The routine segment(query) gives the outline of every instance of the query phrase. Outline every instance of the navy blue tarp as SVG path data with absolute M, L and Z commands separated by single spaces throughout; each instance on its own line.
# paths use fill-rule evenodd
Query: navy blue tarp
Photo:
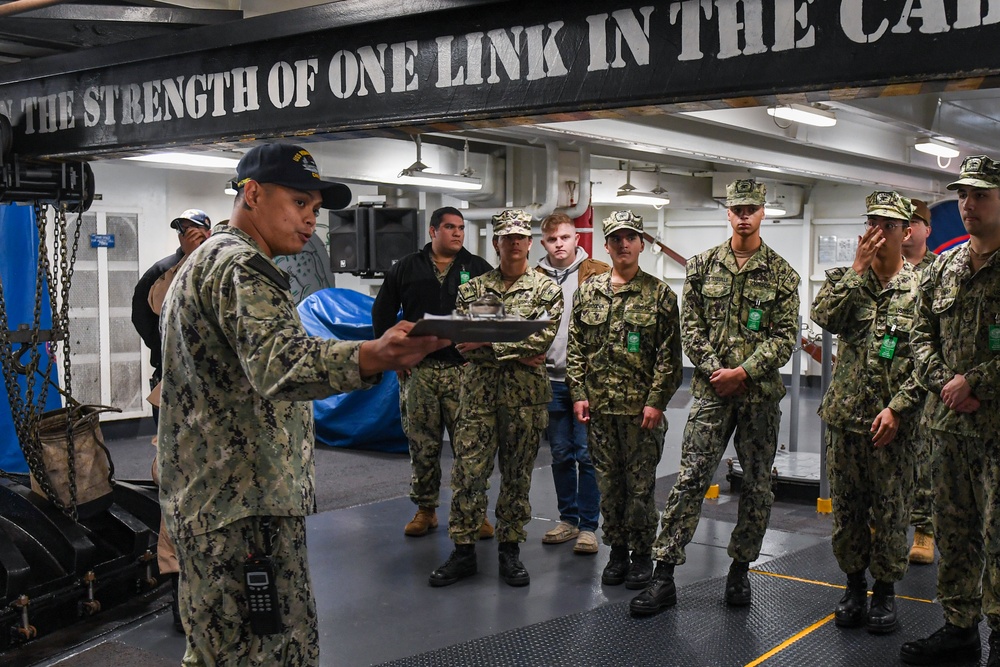
M 367 390 L 360 390 L 314 401 L 314 411 L 317 441 L 328 446 L 367 449 L 389 452 L 408 452 L 408 444 L 401 427 L 399 404 L 399 387 L 395 372 L 384 373 L 381 383 Z M 374 299 L 352 290 L 336 288 L 329 288 L 311 294 L 299 304 L 298 310 L 306 331 L 311 335 L 342 340 L 369 340 L 373 338 L 371 311 Z
M 38 253 L 38 237 L 35 225 L 33 208 L 29 206 L 0 205 L 0 277 L 2 281 L 8 326 L 15 330 L 21 323 L 32 325 L 34 314 L 35 287 Z M 28 471 L 15 431 L 5 383 L 0 381 L 0 469 L 10 472 L 24 472 Z M 51 325 L 51 315 L 47 292 L 43 290 L 41 321 L 41 329 L 48 329 Z M 59 394 L 50 387 L 47 394 L 45 410 L 58 409 L 61 405 Z M 49 373 L 52 380 L 57 382 L 56 365 L 46 365 L 47 353 L 42 348 L 42 370 Z M 36 400 L 44 381 L 42 375 L 36 375 L 34 385 Z M 25 380 L 22 375 L 19 380 L 23 400 L 25 394 Z M 29 358 L 27 351 L 22 351 L 21 362 L 27 362 Z

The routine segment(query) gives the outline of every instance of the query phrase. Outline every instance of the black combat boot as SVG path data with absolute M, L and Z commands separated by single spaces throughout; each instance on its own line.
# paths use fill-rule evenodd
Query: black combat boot
M 873 587 L 872 601 L 867 616 L 867 629 L 870 634 L 887 634 L 895 631 L 898 625 L 893 582 L 876 581 Z
M 530 577 L 528 572 L 519 559 L 519 545 L 515 542 L 501 542 L 498 547 L 499 575 L 508 585 L 517 587 L 529 585 L 530 581 Z
M 179 573 L 173 573 L 169 575 L 171 580 L 172 598 L 171 605 L 173 629 L 180 634 L 185 634 L 185 632 L 179 611 Z
M 453 584 L 464 578 L 469 577 L 477 573 L 477 562 L 474 543 L 457 545 L 445 563 L 433 572 L 429 578 L 429 584 L 434 587 L 441 587 Z
M 859 627 L 864 624 L 867 616 L 867 581 L 864 570 L 848 574 L 847 586 L 843 595 L 835 609 L 835 622 L 838 627 L 852 628 Z
M 752 595 L 748 573 L 749 563 L 734 560 L 731 565 L 726 582 L 725 599 L 726 604 L 730 606 L 746 606 L 751 603 Z
M 633 616 L 647 616 L 654 615 L 676 604 L 676 589 L 673 576 L 674 572 L 674 565 L 658 561 L 656 566 L 654 575 L 644 591 L 630 601 L 630 610 Z
M 989 642 L 989 652 L 987 666 L 985 667 L 1000 667 L 1000 630 L 995 629 L 991 631 Z
M 626 588 L 632 590 L 643 590 L 649 583 L 652 577 L 653 571 L 652 555 L 648 552 L 641 554 L 634 551 L 631 556 L 631 563 L 626 574 L 625 583 Z
M 625 580 L 630 565 L 628 548 L 624 546 L 612 546 L 609 560 L 602 574 L 602 584 L 607 585 L 621 585 Z
M 937 665 L 958 662 L 979 662 L 981 655 L 981 642 L 978 625 L 967 628 L 961 628 L 946 622 L 943 627 L 926 638 L 904 643 L 900 650 L 900 658 L 905 664 L 920 665 Z

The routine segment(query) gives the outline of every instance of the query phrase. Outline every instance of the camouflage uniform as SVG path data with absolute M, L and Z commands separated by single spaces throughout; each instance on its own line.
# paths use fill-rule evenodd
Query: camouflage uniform
M 551 389 L 544 365 L 534 369 L 517 360 L 543 354 L 555 338 L 556 327 L 551 325 L 519 342 L 494 344 L 469 351 L 466 356 L 470 363 L 463 367 L 460 392 L 460 412 L 454 442 L 455 458 L 452 473 L 452 498 L 448 533 L 456 545 L 474 544 L 487 511 L 486 494 L 495 459 L 498 455 L 501 475 L 501 486 L 496 506 L 496 539 L 502 543 L 524 542 L 526 538 L 524 527 L 530 519 L 529 492 L 532 466 L 536 457 L 541 435 L 548 423 L 547 403 L 551 400 Z M 459 311 L 466 311 L 469 305 L 489 294 L 502 301 L 506 312 L 527 319 L 546 317 L 558 323 L 563 311 L 562 289 L 549 278 L 531 269 L 506 289 L 500 270 L 495 269 L 461 286 L 456 305 Z
M 682 381 L 682 361 L 677 297 L 665 283 L 639 269 L 634 277 L 615 291 L 611 284 L 611 272 L 596 275 L 578 288 L 574 298 L 567 353 L 567 378 L 573 402 L 589 401 L 590 418 L 588 444 L 599 481 L 604 543 L 627 547 L 637 554 L 649 554 L 656 532 L 657 513 L 654 496 L 656 469 L 661 457 L 667 425 L 665 418 L 655 429 L 640 428 L 645 405 L 663 411 Z
M 420 508 L 436 508 L 439 503 L 443 433 L 446 429 L 453 444 L 459 403 L 459 388 L 463 359 L 453 346 L 430 354 L 400 382 L 400 410 L 402 427 L 407 436 L 411 463 L 410 499 Z M 426 314 L 445 315 L 453 312 L 459 284 L 492 269 L 486 261 L 462 248 L 444 271 L 440 270 L 433 260 L 432 247 L 429 242 L 422 250 L 405 257 L 395 264 L 386 277 L 373 305 L 372 314 L 374 335 L 380 336 L 395 324 L 401 307 L 405 320 L 416 321 Z
M 257 656 L 251 664 L 318 664 L 315 606 L 306 565 L 304 517 L 315 511 L 313 413 L 309 400 L 368 386 L 379 378 L 361 378 L 358 365 L 360 341 L 323 340 L 304 333 L 286 277 L 245 232 L 227 226 L 201 245 L 178 273 L 168 293 L 162 319 L 164 372 L 158 452 L 160 497 L 169 533 L 177 544 L 180 566 L 181 613 L 189 642 L 183 665 L 235 664 L 231 655 Z M 248 537 L 263 517 L 277 517 L 278 530 L 273 555 L 283 598 L 285 634 L 251 635 L 241 567 L 248 551 L 260 552 L 264 545 Z
M 965 628 L 974 626 L 984 612 L 993 631 L 1000 629 L 1000 455 L 1000 415 L 996 401 L 1000 384 L 1000 253 L 996 253 L 973 275 L 971 271 L 968 245 L 963 245 L 937 259 L 922 275 L 918 308 L 911 341 L 921 377 L 929 391 L 922 422 L 933 431 L 934 530 L 940 557 L 938 568 L 938 595 L 947 622 Z M 957 374 L 963 374 L 981 405 L 974 413 L 962 413 L 949 409 L 940 399 L 941 388 Z
M 933 437 L 927 429 L 917 428 L 913 438 L 916 449 L 916 459 L 913 502 L 910 520 L 910 524 L 923 533 L 933 536 L 933 484 L 931 470 L 932 447 Z M 938 255 L 928 250 L 922 259 L 915 267 L 919 277 L 927 267 L 931 265 Z
M 812 304 L 811 317 L 821 327 L 839 335 L 838 356 L 832 381 L 818 412 L 827 425 L 828 468 L 834 516 L 832 547 L 842 571 L 852 573 L 869 569 L 878 582 L 895 582 L 903 579 L 908 563 L 907 533 L 915 467 L 914 431 L 924 393 L 913 372 L 914 364 L 910 343 L 910 331 L 915 313 L 919 273 L 905 261 L 902 270 L 883 287 L 870 268 L 861 276 L 851 268 L 833 268 Z M 886 446 L 874 448 L 870 428 L 876 417 L 887 406 L 902 418 L 896 438 Z M 890 359 L 883 358 L 885 337 L 897 339 Z M 874 527 L 874 542 L 869 525 L 869 517 Z
M 798 336 L 799 277 L 789 264 L 764 243 L 740 270 L 729 241 L 689 259 L 682 301 L 682 341 L 686 355 L 696 365 L 690 386 L 694 401 L 684 432 L 679 476 L 667 500 L 653 554 L 655 559 L 670 564 L 685 563 L 684 547 L 691 541 L 699 520 L 703 498 L 734 430 L 736 452 L 744 473 L 737 524 L 731 537 L 727 553 L 738 562 L 751 562 L 757 558 L 769 518 L 773 498 L 771 475 L 780 421 L 779 401 L 786 392 L 779 371 L 790 357 Z M 742 366 L 748 375 L 746 394 L 723 398 L 718 396 L 709 380 L 715 370 Z M 751 330 L 747 325 L 752 309 L 762 311 L 758 330 Z
M 412 369 L 408 377 L 400 382 L 400 407 L 402 426 L 408 438 L 411 464 L 411 483 L 410 498 L 418 507 L 436 508 L 438 504 L 441 476 L 442 433 L 446 429 L 450 440 L 453 444 L 459 408 L 459 389 L 461 382 L 461 366 L 445 361 L 426 358 Z

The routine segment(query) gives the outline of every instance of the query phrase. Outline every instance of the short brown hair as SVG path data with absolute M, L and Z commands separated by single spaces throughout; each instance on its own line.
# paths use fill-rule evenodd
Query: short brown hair
M 573 220 L 566 214 L 557 212 L 546 216 L 541 223 L 541 232 L 543 235 L 549 233 L 562 224 L 568 224 L 575 227 Z

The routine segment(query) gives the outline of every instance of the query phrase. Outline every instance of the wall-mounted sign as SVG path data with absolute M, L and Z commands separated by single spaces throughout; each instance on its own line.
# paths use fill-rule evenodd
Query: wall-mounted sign
M 115 235 L 111 234 L 90 234 L 90 244 L 91 248 L 115 248 Z
M 644 106 L 691 101 L 905 83 L 989 77 L 1000 74 L 1000 1 L 968 0 L 677 0 L 672 2 L 583 0 L 571 3 L 489 2 L 354 25 L 325 25 L 318 9 L 296 35 L 234 44 L 231 25 L 199 28 L 199 35 L 218 35 L 198 51 L 167 57 L 143 56 L 143 44 L 132 43 L 121 64 L 88 68 L 85 61 L 71 72 L 52 71 L 0 86 L 0 111 L 14 122 L 16 152 L 27 155 L 86 154 L 152 146 L 394 126 L 463 123 L 479 120 Z M 283 15 L 264 17 L 278 25 Z

